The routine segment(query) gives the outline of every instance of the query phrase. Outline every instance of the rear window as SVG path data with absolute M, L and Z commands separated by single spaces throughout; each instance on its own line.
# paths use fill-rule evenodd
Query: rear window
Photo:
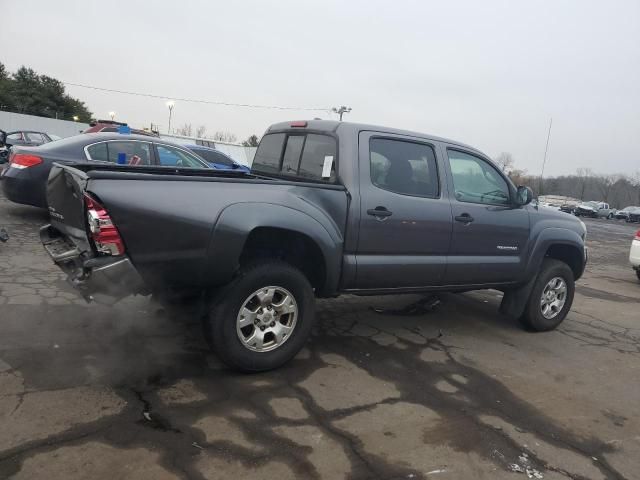
M 311 133 L 301 134 L 296 132 L 291 134 L 278 133 L 265 135 L 261 141 L 255 156 L 251 170 L 257 173 L 274 174 L 290 177 L 295 177 L 312 181 L 318 181 L 334 183 L 336 179 L 336 160 L 337 150 L 336 141 L 332 136 Z

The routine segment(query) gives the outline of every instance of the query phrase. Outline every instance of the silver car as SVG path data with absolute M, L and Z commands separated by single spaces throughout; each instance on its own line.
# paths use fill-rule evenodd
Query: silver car
M 606 218 L 610 219 L 613 218 L 614 212 L 610 207 L 609 203 L 602 202 L 590 201 L 579 204 L 575 211 L 575 216 L 581 216 L 595 218 Z

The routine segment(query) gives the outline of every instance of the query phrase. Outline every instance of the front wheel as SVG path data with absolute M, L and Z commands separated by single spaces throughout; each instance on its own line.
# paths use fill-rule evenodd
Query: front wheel
M 534 331 L 548 331 L 554 329 L 563 321 L 570 309 L 573 301 L 575 290 L 575 284 L 573 272 L 567 264 L 558 260 L 547 258 L 543 262 L 540 272 L 532 290 L 524 313 L 520 320 L 526 327 Z
M 233 369 L 249 372 L 265 371 L 279 367 L 293 358 L 304 345 L 311 331 L 315 313 L 313 290 L 307 278 L 296 268 L 284 262 L 275 261 L 255 264 L 244 269 L 225 287 L 218 292 L 205 325 L 206 335 L 215 351 L 223 362 Z

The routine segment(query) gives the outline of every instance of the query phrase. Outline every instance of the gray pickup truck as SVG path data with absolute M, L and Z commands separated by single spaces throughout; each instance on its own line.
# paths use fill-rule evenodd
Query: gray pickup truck
M 87 300 L 117 299 L 130 294 L 152 294 L 165 299 L 190 294 L 206 300 L 206 330 L 215 352 L 231 367 L 246 371 L 259 371 L 278 367 L 293 357 L 307 340 L 314 318 L 314 298 L 344 294 L 377 295 L 422 292 L 460 292 L 479 289 L 496 289 L 505 292 L 500 310 L 520 319 L 531 331 L 553 330 L 565 317 L 573 301 L 575 280 L 581 276 L 586 265 L 585 224 L 571 215 L 529 205 L 533 194 L 528 187 L 516 187 L 484 154 L 463 144 L 423 134 L 367 125 L 316 120 L 282 123 L 271 126 L 262 138 L 250 174 L 178 168 L 95 165 L 54 166 L 49 178 L 47 195 L 52 223 L 41 228 L 41 240 L 46 250 Z

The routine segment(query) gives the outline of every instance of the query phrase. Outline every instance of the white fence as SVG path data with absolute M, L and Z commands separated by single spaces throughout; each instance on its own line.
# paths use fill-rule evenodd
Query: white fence
M 0 111 L 0 129 L 8 132 L 18 130 L 30 130 L 52 134 L 63 138 L 76 135 L 90 126 L 84 123 L 49 118 L 8 112 Z
M 252 164 L 254 156 L 256 151 L 256 147 L 246 147 L 240 144 L 216 141 L 209 139 L 183 136 L 166 134 L 160 134 L 161 137 L 174 142 L 182 144 L 194 144 L 206 146 L 220 151 L 226 154 L 239 163 L 250 167 Z

